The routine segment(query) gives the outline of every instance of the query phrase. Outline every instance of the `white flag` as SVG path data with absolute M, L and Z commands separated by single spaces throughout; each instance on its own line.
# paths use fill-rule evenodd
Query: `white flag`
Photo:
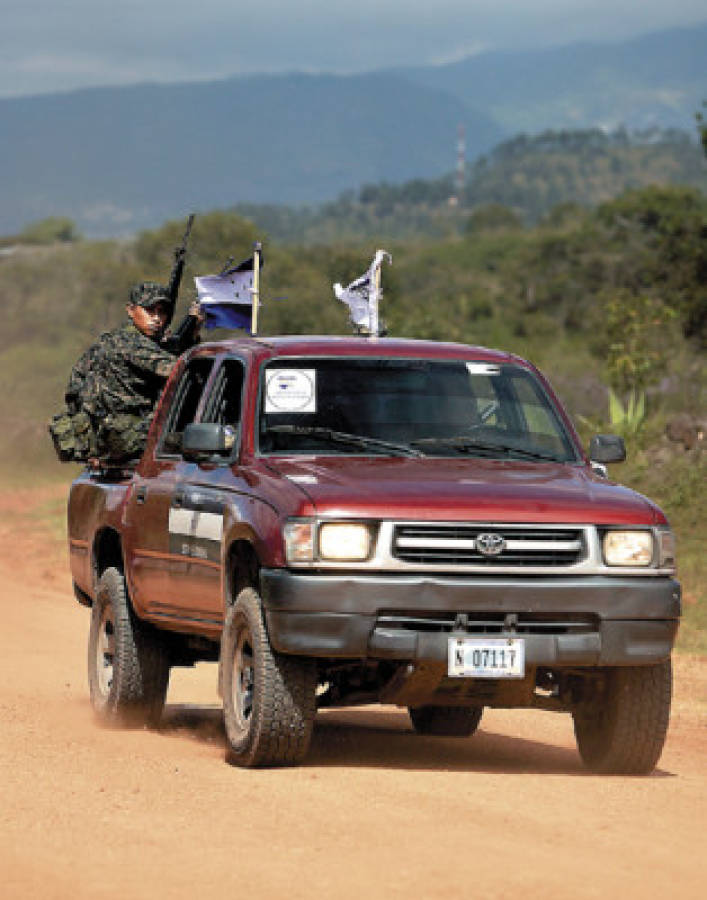
M 340 283 L 334 283 L 333 288 L 336 297 L 348 306 L 352 323 L 374 335 L 378 335 L 378 305 L 382 292 L 376 288 L 376 273 L 385 259 L 392 264 L 392 256 L 384 250 L 378 250 L 367 272 L 344 288 Z

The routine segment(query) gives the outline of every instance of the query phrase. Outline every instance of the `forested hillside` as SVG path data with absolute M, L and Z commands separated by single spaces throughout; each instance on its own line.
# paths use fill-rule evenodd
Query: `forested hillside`
M 296 208 L 284 206 L 242 205 L 235 208 L 280 241 L 326 243 L 334 239 L 375 238 L 449 237 L 469 226 L 469 213 L 486 206 L 500 205 L 508 208 L 502 223 L 533 224 L 564 207 L 563 216 L 569 213 L 568 205 L 591 208 L 627 190 L 654 184 L 683 184 L 707 191 L 707 163 L 696 140 L 683 131 L 654 129 L 631 133 L 621 130 L 611 133 L 594 129 L 578 131 L 548 131 L 535 136 L 521 135 L 500 144 L 467 169 L 464 188 L 460 193 L 452 173 L 437 179 L 415 179 L 399 184 L 388 183 L 366 184 L 359 191 L 342 194 L 336 201 L 312 208 Z

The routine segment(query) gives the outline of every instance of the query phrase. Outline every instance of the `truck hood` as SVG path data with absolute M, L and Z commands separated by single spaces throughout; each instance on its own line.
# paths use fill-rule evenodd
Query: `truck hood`
M 269 458 L 268 467 L 301 489 L 310 505 L 300 513 L 306 515 L 399 519 L 461 521 L 551 522 L 597 524 L 654 524 L 666 521 L 659 509 L 641 495 L 595 474 L 588 466 L 503 460 L 439 458 L 355 458 L 297 459 L 289 458 Z

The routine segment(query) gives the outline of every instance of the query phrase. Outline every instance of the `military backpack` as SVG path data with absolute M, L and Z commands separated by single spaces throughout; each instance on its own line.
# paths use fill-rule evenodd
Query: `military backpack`
M 62 462 L 85 462 L 91 457 L 96 455 L 96 440 L 90 419 L 87 413 L 83 411 L 72 413 L 65 407 L 61 411 L 53 416 L 48 427 L 58 459 Z

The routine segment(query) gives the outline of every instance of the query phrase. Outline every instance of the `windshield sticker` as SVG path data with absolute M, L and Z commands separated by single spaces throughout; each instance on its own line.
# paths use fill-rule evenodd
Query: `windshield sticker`
M 265 413 L 316 413 L 316 369 L 271 369 L 266 372 L 266 386 Z
M 480 362 L 467 362 L 466 365 L 468 372 L 472 375 L 477 375 L 496 376 L 500 374 L 500 368 L 498 365 Z

